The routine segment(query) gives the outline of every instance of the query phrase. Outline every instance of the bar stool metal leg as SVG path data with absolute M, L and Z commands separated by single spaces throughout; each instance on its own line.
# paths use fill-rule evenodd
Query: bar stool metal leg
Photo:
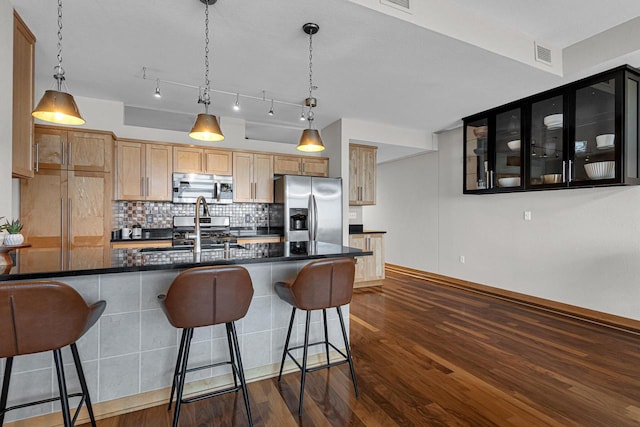
M 295 317 L 296 309 L 297 308 L 293 307 L 288 330 L 283 350 L 283 354 L 279 373 L 278 377 L 278 381 L 282 380 L 281 379 L 283 368 L 285 361 L 287 353 L 290 340 L 290 338 Z
M 186 331 L 185 345 L 183 351 L 183 355 L 182 360 L 179 360 L 180 364 L 180 369 L 178 373 L 177 380 L 177 388 L 176 403 L 174 411 L 173 423 L 173 427 L 178 427 L 178 420 L 182 402 L 182 398 L 184 387 L 189 353 L 191 340 L 193 335 L 193 328 L 187 328 Z
M 324 340 L 326 356 L 327 364 L 330 364 L 329 349 L 328 330 L 326 309 L 321 310 L 323 314 L 324 332 Z
M 354 387 L 356 398 L 359 398 L 359 393 L 353 363 L 352 357 L 349 344 L 347 337 L 344 321 L 341 309 L 341 307 L 336 307 L 338 314 L 345 346 L 346 353 L 349 366 Z
M 237 378 L 238 374 L 235 361 L 234 354 L 234 349 L 232 339 L 231 327 L 230 323 L 226 323 L 225 325 L 227 336 L 229 350 L 231 366 L 232 366 L 232 371 L 234 383 L 234 388 L 238 388 Z M 236 394 L 237 392 L 239 390 L 236 390 Z
M 84 396 L 83 397 L 78 407 L 79 409 L 84 399 L 90 419 L 92 427 L 96 427 L 96 423 L 93 410 L 88 388 L 78 352 L 76 344 L 72 343 L 70 346 L 82 392 Z M 75 420 L 79 412 L 77 410 L 73 422 L 75 426 Z
M 61 354 L 61 349 L 54 349 L 53 353 L 56 369 L 62 409 L 62 413 L 65 427 L 72 427 L 70 413 L 69 405 L 63 366 Z
M 0 397 L 0 426 L 3 424 L 7 402 L 8 392 L 10 379 L 12 368 L 13 361 L 13 357 L 7 357 L 6 360 L 2 390 Z
M 304 341 L 303 358 L 303 362 L 301 380 L 300 396 L 299 405 L 299 417 L 303 416 L 302 415 L 302 410 L 304 394 L 304 389 L 307 370 L 307 360 L 309 340 L 309 334 L 311 319 L 311 311 L 307 311 L 306 317 L 305 334 Z
M 181 340 L 177 359 L 173 377 L 172 386 L 168 407 L 168 411 L 172 410 L 171 409 L 172 403 L 175 391 L 178 374 L 184 350 L 185 341 L 186 341 L 187 330 L 183 329 L 181 336 Z
M 239 374 L 246 409 L 249 422 L 249 425 L 252 427 L 253 425 L 252 417 L 249 402 L 249 400 L 244 372 L 240 351 L 238 341 L 236 330 L 234 321 L 227 324 L 230 325 L 236 357 L 238 367 L 238 376 Z

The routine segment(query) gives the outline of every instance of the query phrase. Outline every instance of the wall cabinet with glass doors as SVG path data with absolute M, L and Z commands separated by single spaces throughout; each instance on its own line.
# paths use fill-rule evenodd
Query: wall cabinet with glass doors
M 492 193 L 563 188 L 604 186 L 640 183 L 639 158 L 638 146 L 640 71 L 628 66 L 624 66 L 482 113 L 464 119 L 464 193 Z

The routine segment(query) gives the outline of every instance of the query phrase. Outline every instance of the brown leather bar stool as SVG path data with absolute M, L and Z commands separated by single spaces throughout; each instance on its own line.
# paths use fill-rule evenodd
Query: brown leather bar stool
M 278 379 L 280 381 L 285 360 L 288 354 L 301 371 L 301 381 L 299 405 L 299 416 L 302 416 L 305 379 L 307 373 L 329 368 L 345 363 L 349 364 L 356 397 L 359 397 L 359 393 L 351 354 L 342 313 L 341 306 L 349 304 L 352 298 L 355 269 L 355 264 L 352 258 L 337 258 L 315 261 L 307 264 L 298 274 L 293 283 L 281 282 L 274 283 L 276 292 L 281 299 L 293 306 L 282 358 Z M 328 333 L 326 309 L 333 307 L 337 310 L 345 346 L 346 354 L 341 351 L 328 341 Z M 304 342 L 302 346 L 289 347 L 289 343 L 295 315 L 297 309 L 306 310 L 306 320 Z M 324 333 L 324 341 L 309 344 L 309 332 L 311 311 L 321 309 L 323 313 Z M 327 364 L 312 368 L 307 368 L 308 346 L 324 344 L 325 348 Z M 342 355 L 345 359 L 330 363 L 329 355 L 329 346 Z M 296 360 L 291 351 L 303 347 L 303 356 L 302 365 Z
M 6 358 L 6 362 L 0 402 L 0 426 L 4 421 L 5 413 L 12 410 L 57 400 L 61 401 L 63 419 L 65 427 L 73 426 L 84 401 L 86 405 L 92 427 L 96 425 L 88 389 L 77 348 L 75 342 L 94 325 L 106 307 L 106 301 L 99 301 L 89 307 L 79 293 L 66 284 L 54 281 L 39 281 L 37 282 L 0 283 L 0 358 Z M 6 408 L 13 360 L 15 356 L 37 353 L 52 350 L 56 369 L 60 396 Z M 67 394 L 61 348 L 70 345 L 82 393 Z M 72 419 L 70 415 L 68 397 L 82 397 Z
M 174 327 L 183 329 L 174 375 L 168 410 L 170 410 L 174 394 L 177 390 L 173 421 L 173 426 L 177 427 L 181 405 L 232 392 L 242 389 L 249 425 L 253 425 L 239 345 L 234 321 L 241 319 L 246 315 L 254 293 L 251 278 L 247 270 L 239 266 L 218 266 L 214 267 L 199 267 L 183 271 L 174 280 L 166 294 L 157 296 L 169 321 Z M 195 328 L 225 323 L 229 348 L 230 360 L 214 364 L 187 369 L 190 344 Z M 189 372 L 230 363 L 235 386 L 219 391 L 205 394 L 188 399 L 182 398 L 186 374 Z

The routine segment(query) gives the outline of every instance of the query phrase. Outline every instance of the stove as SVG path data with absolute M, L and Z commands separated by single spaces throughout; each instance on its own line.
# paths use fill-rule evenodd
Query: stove
M 229 243 L 229 247 L 237 247 L 237 237 L 230 234 L 230 218 L 227 216 L 215 216 L 211 217 L 200 217 L 201 243 L 201 249 L 224 248 L 226 243 Z M 195 240 L 187 238 L 187 235 L 195 232 L 195 216 L 173 216 L 173 239 L 172 246 L 175 248 L 190 248 L 194 246 Z

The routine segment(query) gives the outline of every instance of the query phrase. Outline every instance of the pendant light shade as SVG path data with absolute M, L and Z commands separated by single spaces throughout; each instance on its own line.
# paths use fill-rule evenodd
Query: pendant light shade
M 69 125 L 82 125 L 86 122 L 82 117 L 74 100 L 73 96 L 68 93 L 54 90 L 46 90 L 36 108 L 32 113 L 33 117 L 44 121 Z
M 215 142 L 224 140 L 224 136 L 221 131 L 216 116 L 210 114 L 202 113 L 197 116 L 196 121 L 189 135 L 193 139 L 204 141 L 210 141 Z
M 303 131 L 299 143 L 296 148 L 298 151 L 309 152 L 317 152 L 325 150 L 319 131 L 312 128 L 312 125 L 314 118 L 313 108 L 317 106 L 317 99 L 313 95 L 313 91 L 314 87 L 312 77 L 312 36 L 319 31 L 319 26 L 314 23 L 305 23 L 302 28 L 305 33 L 309 35 L 309 97 L 305 100 L 305 104 L 308 108 L 306 120 L 309 122 L 309 127 Z M 301 117 L 304 120 L 304 105 Z
M 305 129 L 303 132 L 298 145 L 296 146 L 297 150 L 305 152 L 317 152 L 325 150 L 325 148 L 322 141 L 318 129 Z
M 57 55 L 58 65 L 54 67 L 54 77 L 57 83 L 57 90 L 46 90 L 36 108 L 32 113 L 32 117 L 45 121 L 59 124 L 74 125 L 83 125 L 85 122 L 80 113 L 72 95 L 63 91 L 62 87 L 65 80 L 65 72 L 62 66 L 62 0 L 58 0 L 58 53 Z

